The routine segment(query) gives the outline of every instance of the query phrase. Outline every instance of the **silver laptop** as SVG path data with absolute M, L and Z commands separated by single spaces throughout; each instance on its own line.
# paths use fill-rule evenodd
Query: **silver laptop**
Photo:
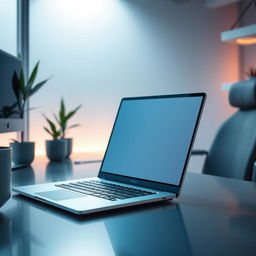
M 13 191 L 76 214 L 85 214 L 136 205 L 176 198 L 180 193 L 185 173 L 193 143 L 206 97 L 205 93 L 196 93 L 192 94 L 122 98 L 119 108 L 106 151 L 97 177 L 35 185 L 15 187 Z

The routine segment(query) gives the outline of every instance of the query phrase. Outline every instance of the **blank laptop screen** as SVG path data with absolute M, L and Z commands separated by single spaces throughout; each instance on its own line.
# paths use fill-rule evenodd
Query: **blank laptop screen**
M 127 99 L 122 101 L 105 156 L 100 172 L 105 172 L 124 176 L 175 185 L 179 185 L 194 131 L 203 99 L 203 96 L 193 96 L 189 97 L 151 98 Z

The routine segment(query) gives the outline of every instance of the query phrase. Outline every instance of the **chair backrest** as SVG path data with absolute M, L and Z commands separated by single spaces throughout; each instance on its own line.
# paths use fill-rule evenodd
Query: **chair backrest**
M 240 109 L 224 122 L 219 129 L 211 146 L 203 168 L 203 173 L 239 179 L 252 180 L 252 172 L 253 164 L 256 158 L 256 82 L 254 79 L 242 82 L 233 85 L 230 91 L 229 100 L 231 105 Z

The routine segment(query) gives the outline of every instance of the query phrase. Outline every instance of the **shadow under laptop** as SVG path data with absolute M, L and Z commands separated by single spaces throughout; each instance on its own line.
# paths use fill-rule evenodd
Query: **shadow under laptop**
M 44 213 L 47 212 L 55 216 L 66 219 L 71 222 L 80 223 L 93 221 L 104 218 L 108 218 L 117 216 L 121 215 L 132 214 L 136 214 L 137 212 L 144 211 L 152 210 L 158 208 L 164 208 L 168 207 L 176 210 L 177 204 L 172 201 L 158 202 L 153 202 L 148 204 L 136 205 L 122 208 L 118 209 L 114 209 L 105 211 L 91 213 L 83 215 L 78 215 L 44 203 L 22 195 L 20 194 L 16 194 L 11 198 L 18 202 L 24 202 L 28 205 L 41 211 Z

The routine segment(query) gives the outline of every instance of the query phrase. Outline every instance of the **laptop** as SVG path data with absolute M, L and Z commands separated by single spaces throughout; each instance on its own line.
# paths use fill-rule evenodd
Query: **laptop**
M 122 98 L 110 137 L 104 157 L 97 177 L 50 183 L 16 187 L 12 188 L 15 192 L 76 214 L 88 214 L 113 209 L 148 203 L 173 199 L 179 196 L 181 189 L 193 144 L 205 101 L 206 93 L 194 93 L 192 94 L 168 95 L 155 96 Z

